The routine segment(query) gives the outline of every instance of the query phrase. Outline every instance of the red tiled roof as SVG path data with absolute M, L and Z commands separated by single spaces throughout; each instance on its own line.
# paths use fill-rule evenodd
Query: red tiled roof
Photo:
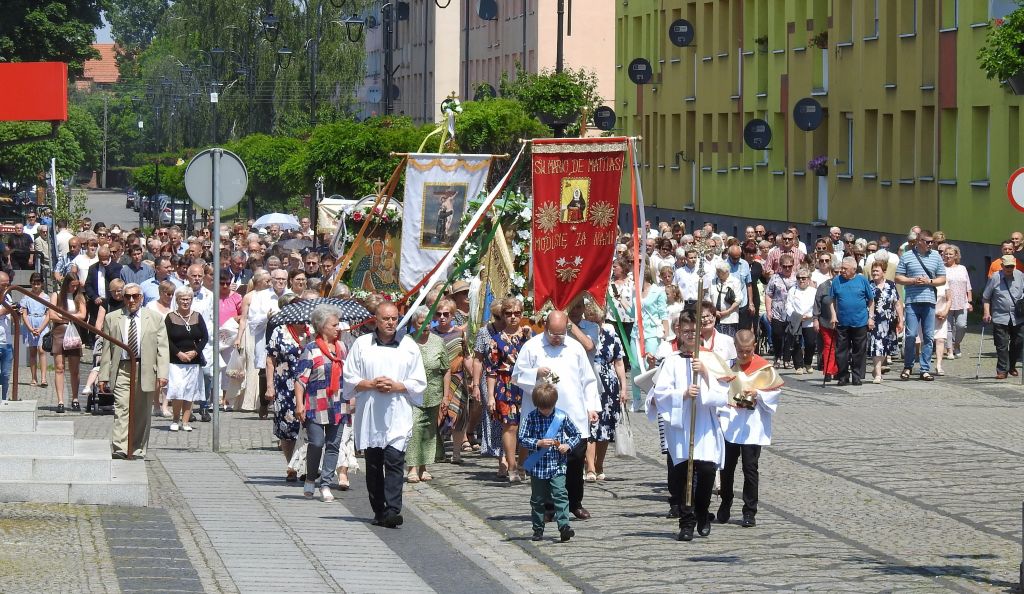
M 84 73 L 81 79 L 90 81 L 97 84 L 110 84 L 118 82 L 119 74 L 116 61 L 115 44 L 109 43 L 91 45 L 100 53 L 100 59 L 88 60 L 84 63 Z

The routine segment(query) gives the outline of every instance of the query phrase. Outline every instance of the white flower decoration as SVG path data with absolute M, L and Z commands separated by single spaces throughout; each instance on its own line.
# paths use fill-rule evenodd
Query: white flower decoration
M 574 264 L 577 266 L 579 266 L 582 264 L 583 260 L 584 259 L 580 256 L 576 256 L 574 260 Z
M 563 257 L 561 257 L 556 260 L 556 264 L 559 266 L 565 266 L 566 264 L 566 259 Z
M 520 214 L 520 215 L 524 220 L 529 221 L 532 219 L 532 209 L 529 207 L 525 207 Z
M 530 231 L 526 230 L 521 230 L 518 232 L 518 236 L 520 239 L 527 240 L 530 238 Z

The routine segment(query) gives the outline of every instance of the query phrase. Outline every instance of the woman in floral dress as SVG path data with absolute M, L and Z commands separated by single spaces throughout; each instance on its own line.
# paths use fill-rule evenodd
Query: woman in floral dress
M 428 472 L 427 464 L 436 461 L 439 439 L 437 422 L 439 407 L 448 391 L 450 376 L 450 361 L 444 340 L 431 331 L 424 331 L 418 335 L 412 334 L 420 349 L 422 362 L 427 378 L 427 385 L 421 405 L 412 407 L 412 433 L 405 450 L 405 460 L 407 467 L 407 481 L 413 483 L 432 480 L 432 475 Z M 421 305 L 413 314 L 413 327 L 421 328 L 430 314 L 430 308 Z
M 619 339 L 614 333 L 610 324 L 601 324 L 605 318 L 605 310 L 594 303 L 587 310 L 587 317 L 590 321 L 601 325 L 599 340 L 595 346 L 594 366 L 600 382 L 601 408 L 597 422 L 591 424 L 591 438 L 587 446 L 586 457 L 587 478 L 601 481 L 605 480 L 605 476 L 603 466 L 609 443 L 614 441 L 616 426 L 621 417 L 623 404 L 629 401 L 624 364 L 624 350 Z
M 451 368 L 449 387 L 445 392 L 445 398 L 441 405 L 438 420 L 439 427 L 451 431 L 452 443 L 452 464 L 462 464 L 461 454 L 465 446 L 469 446 L 467 439 L 467 430 L 472 412 L 473 401 L 468 397 L 465 382 L 468 359 L 465 330 L 452 324 L 457 310 L 454 300 L 445 297 L 439 301 L 434 314 L 436 325 L 431 330 L 440 337 L 445 344 Z M 443 444 L 439 441 L 438 454 L 442 462 L 444 457 Z
M 273 379 L 272 387 L 268 387 L 267 396 L 274 397 L 274 435 L 280 440 L 281 450 L 287 460 L 291 461 L 301 425 L 299 420 L 295 416 L 294 381 L 296 369 L 305 347 L 312 337 L 311 329 L 305 324 L 290 324 L 275 327 L 267 344 L 267 370 Z M 289 468 L 286 480 L 290 482 L 297 482 L 297 471 Z
M 903 307 L 895 283 L 884 278 L 888 262 L 882 260 L 875 260 L 872 265 L 870 273 L 875 296 L 873 317 L 874 321 L 874 328 L 868 332 L 868 355 L 874 362 L 873 383 L 882 383 L 882 367 L 886 357 L 895 354 L 898 346 L 897 337 L 903 330 Z
M 520 325 L 523 312 L 523 304 L 517 298 L 509 297 L 501 301 L 501 315 L 505 322 L 504 329 L 496 334 L 492 342 L 490 352 L 484 361 L 488 390 L 488 409 L 492 417 L 499 419 L 502 423 L 502 440 L 505 468 L 499 463 L 499 478 L 507 477 L 511 483 L 521 482 L 526 473 L 519 469 L 516 461 L 518 430 L 523 393 L 520 387 L 512 382 L 512 372 L 521 348 L 534 333 L 529 327 Z

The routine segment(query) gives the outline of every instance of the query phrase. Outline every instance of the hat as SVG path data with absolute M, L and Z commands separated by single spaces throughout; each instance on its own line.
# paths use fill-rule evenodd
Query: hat
M 449 292 L 450 295 L 454 295 L 461 292 L 465 291 L 469 292 L 470 286 L 468 282 L 464 280 L 459 280 L 453 283 Z
M 1016 266 L 1016 258 L 1012 255 L 1003 255 L 1001 258 L 1001 262 L 1002 266 Z
M 268 233 L 268 231 L 266 227 L 265 227 L 258 229 L 258 234 L 261 235 L 267 235 Z

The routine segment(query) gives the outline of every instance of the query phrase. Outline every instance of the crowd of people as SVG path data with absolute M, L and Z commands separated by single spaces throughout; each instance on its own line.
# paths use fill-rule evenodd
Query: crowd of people
M 333 501 L 332 489 L 350 489 L 350 473 L 362 467 L 376 525 L 394 528 L 402 525 L 402 484 L 433 480 L 431 467 L 439 463 L 463 464 L 468 455 L 495 458 L 496 478 L 512 485 L 530 481 L 534 540 L 543 540 L 545 523 L 555 521 L 563 542 L 575 535 L 569 518 L 590 519 L 584 500 L 585 485 L 607 480 L 605 458 L 626 411 L 644 411 L 658 423 L 667 464 L 668 516 L 679 519 L 680 541 L 710 534 L 711 522 L 731 519 L 733 474 L 738 463 L 744 472 L 742 526 L 756 526 L 759 448 L 771 444 L 771 422 L 783 384 L 778 369 L 801 375 L 818 372 L 840 386 L 882 381 L 896 360 L 903 359 L 899 379 L 930 381 L 943 374 L 942 361 L 959 357 L 974 294 L 958 248 L 940 233 L 914 227 L 902 245 L 859 239 L 834 227 L 809 250 L 793 227 L 774 234 L 761 225 L 747 227 L 742 238 L 716 233 L 710 224 L 689 233 L 681 223 L 643 229 L 643 274 L 638 278 L 631 234 L 619 234 L 605 306 L 581 295 L 567 310 L 529 314 L 517 297 L 494 298 L 481 323 L 472 325 L 468 281 L 433 287 L 407 327 L 398 327 L 407 312 L 376 294 L 355 296 L 334 278 L 335 256 L 292 241 L 312 238 L 307 218 L 298 229 L 254 228 L 242 223 L 222 226 L 220 284 L 214 288 L 213 243 L 209 228 L 188 237 L 176 226 L 156 229 L 151 235 L 85 220 L 71 228 L 63 221 L 55 221 L 56 260 L 31 276 L 31 298 L 0 305 L 0 350 L 12 340 L 10 318 L 19 315 L 33 384 L 48 385 L 48 357 L 52 355 L 58 413 L 81 410 L 80 399 L 112 392 L 115 403 L 112 456 L 145 458 L 152 415 L 170 418 L 168 431 L 194 431 L 193 422 L 209 422 L 212 407 L 258 414 L 279 441 L 286 482 L 302 482 L 305 497 Z M 1005 244 L 981 296 L 985 323 L 992 323 L 999 379 L 1019 374 L 1024 278 L 1016 258 L 1024 243 L 1018 232 Z M 319 298 L 329 282 L 332 296 L 359 301 L 371 317 L 351 321 L 334 305 L 318 304 L 307 320 L 274 321 L 276 313 L 294 302 Z M 715 478 L 721 481 L 721 505 L 713 515 L 709 508 Z M 82 387 L 78 373 L 84 349 L 92 369 Z M 212 394 L 213 361 L 220 360 L 220 394 Z M 132 366 L 142 366 L 135 391 L 128 389 Z M 97 327 L 114 342 L 84 330 Z M 0 271 L 0 287 L 11 280 Z

